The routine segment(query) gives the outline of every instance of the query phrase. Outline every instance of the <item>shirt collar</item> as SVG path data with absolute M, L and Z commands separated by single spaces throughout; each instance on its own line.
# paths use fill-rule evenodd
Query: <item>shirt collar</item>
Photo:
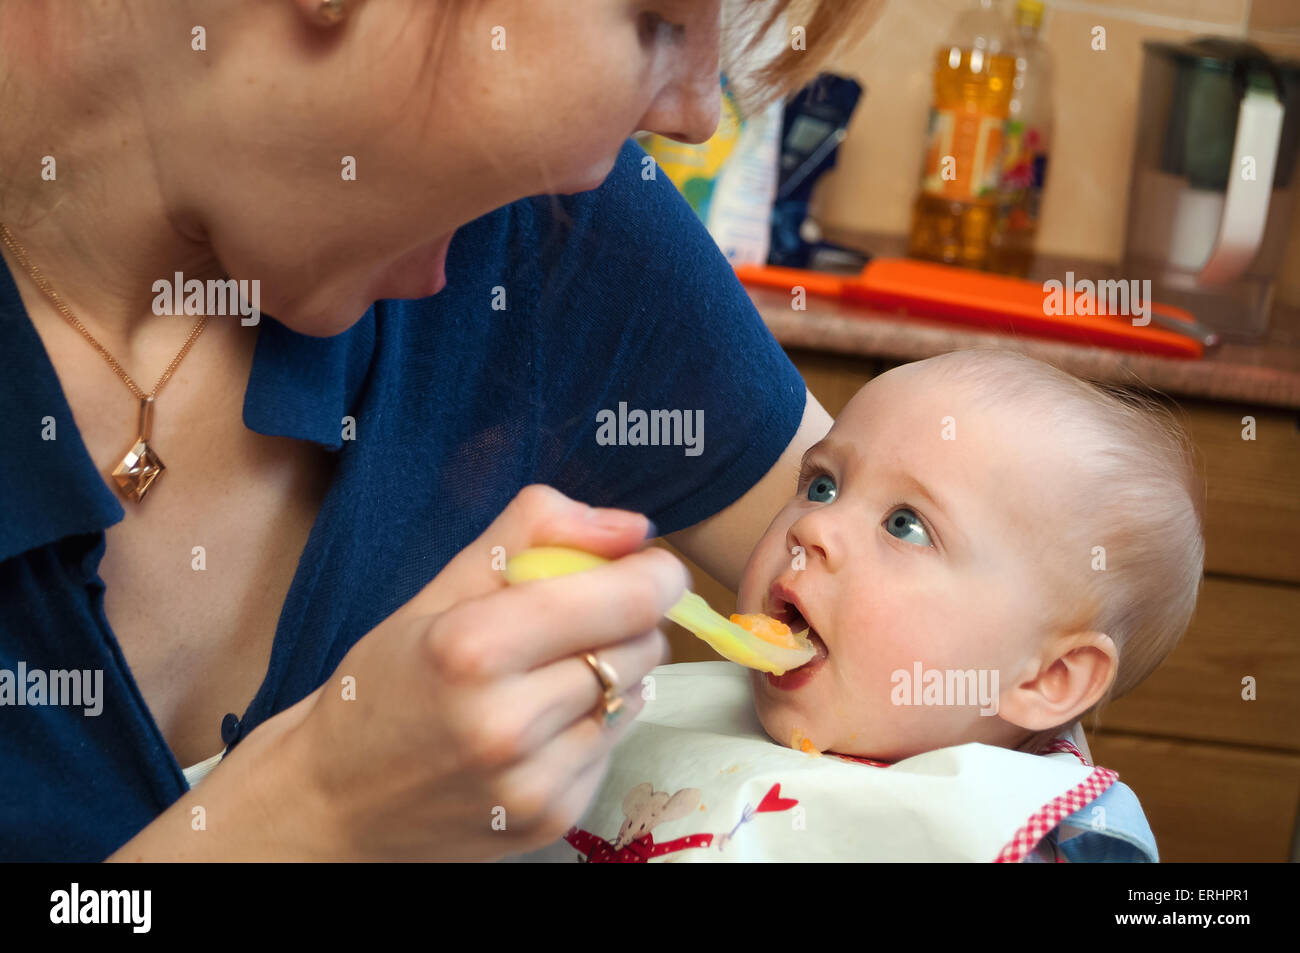
M 344 416 L 355 415 L 357 400 L 371 365 L 376 341 L 376 308 L 372 305 L 357 323 L 336 336 L 324 338 L 301 335 L 266 315 L 261 316 L 259 334 L 243 408 L 244 423 L 250 429 L 268 436 L 285 436 L 314 442 L 334 452 L 342 449 Z
M 41 338 L 29 319 L 8 266 L 0 255 L 0 484 L 4 494 L 0 512 L 0 562 L 70 535 L 99 532 L 125 518 L 124 506 L 97 470 L 83 442 Z M 316 338 L 298 334 L 266 315 L 261 316 L 256 348 L 243 408 L 244 424 L 260 434 L 309 440 L 335 452 L 342 447 L 343 417 L 352 413 L 372 360 L 376 335 L 375 307 L 371 307 L 357 324 L 333 338 Z

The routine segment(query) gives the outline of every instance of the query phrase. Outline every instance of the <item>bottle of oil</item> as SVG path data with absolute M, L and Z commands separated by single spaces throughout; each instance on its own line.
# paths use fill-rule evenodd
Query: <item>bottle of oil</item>
M 1042 0 L 1017 0 L 1014 17 L 1018 34 L 1015 45 L 1017 68 L 1004 136 L 1004 148 L 999 195 L 999 209 L 992 236 L 989 265 L 991 271 L 1025 277 L 1032 261 L 1052 132 L 1052 60 L 1049 52 L 1039 37 L 1044 5 Z
M 911 256 L 974 268 L 987 268 L 991 236 L 997 215 L 1003 128 L 1009 112 L 1016 67 L 1011 27 L 995 0 L 977 0 L 977 4 L 956 19 L 948 41 L 937 50 L 934 62 L 934 92 L 920 190 L 915 203 L 908 251 Z

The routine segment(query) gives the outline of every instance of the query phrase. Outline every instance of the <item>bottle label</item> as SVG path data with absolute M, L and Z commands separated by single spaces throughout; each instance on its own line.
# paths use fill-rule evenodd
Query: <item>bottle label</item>
M 997 192 L 1005 117 L 986 113 L 934 108 L 931 111 L 921 189 L 930 195 L 958 201 L 993 197 Z
M 1006 147 L 1003 155 L 1000 188 L 1000 204 L 1002 208 L 1003 227 L 1010 231 L 1034 231 L 1037 227 L 1047 160 L 1045 135 L 1038 129 L 1026 126 L 1022 121 L 1008 120 L 1006 126 Z
M 1009 119 L 1006 123 L 1004 136 L 1005 146 L 1002 163 L 1001 182 L 1003 189 L 1042 189 L 1046 161 L 1044 136 L 1038 128 L 1027 126 L 1023 121 Z

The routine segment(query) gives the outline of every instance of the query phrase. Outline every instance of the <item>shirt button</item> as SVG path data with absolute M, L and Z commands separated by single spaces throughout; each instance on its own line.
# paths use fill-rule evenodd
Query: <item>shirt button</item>
M 223 743 L 228 746 L 234 743 L 240 728 L 240 722 L 238 716 L 233 713 L 227 713 L 222 720 L 221 729 L 221 736 Z

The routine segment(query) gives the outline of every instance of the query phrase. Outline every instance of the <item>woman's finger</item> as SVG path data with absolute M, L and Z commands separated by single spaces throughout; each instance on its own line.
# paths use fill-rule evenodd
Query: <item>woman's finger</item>
M 683 564 L 664 549 L 650 548 L 575 575 L 520 584 L 457 605 L 432 620 L 428 634 L 430 648 L 443 676 L 453 681 L 484 682 L 527 671 L 563 658 L 619 643 L 654 628 L 665 612 L 680 599 L 690 579 Z
M 537 484 L 524 487 L 502 512 L 477 539 L 455 556 L 442 571 L 400 610 L 430 615 L 445 611 L 457 603 L 506 587 L 503 571 L 507 559 L 531 547 L 545 545 L 569 546 L 612 559 L 636 550 L 645 541 L 651 525 L 646 516 L 626 510 L 592 507 L 571 499 L 552 487 Z
M 474 700 L 469 720 L 487 734 L 501 763 L 509 763 L 529 756 L 580 719 L 594 716 L 597 721 L 603 718 L 604 693 L 601 682 L 584 659 L 576 656 L 554 662 L 529 672 L 495 683 Z M 668 657 L 667 639 L 656 629 L 638 638 L 598 651 L 595 656 L 613 672 L 617 695 L 641 695 L 644 676 Z M 619 721 L 633 716 L 625 709 L 617 716 Z
M 579 818 L 587 800 L 578 801 L 571 790 L 577 778 L 587 776 L 593 768 L 603 773 L 605 762 L 614 746 L 624 738 L 645 704 L 638 689 L 622 695 L 629 716 L 610 726 L 604 726 L 594 718 L 582 718 L 545 744 L 530 757 L 502 771 L 497 777 L 494 797 L 523 829 L 534 829 L 549 842 L 561 836 Z

